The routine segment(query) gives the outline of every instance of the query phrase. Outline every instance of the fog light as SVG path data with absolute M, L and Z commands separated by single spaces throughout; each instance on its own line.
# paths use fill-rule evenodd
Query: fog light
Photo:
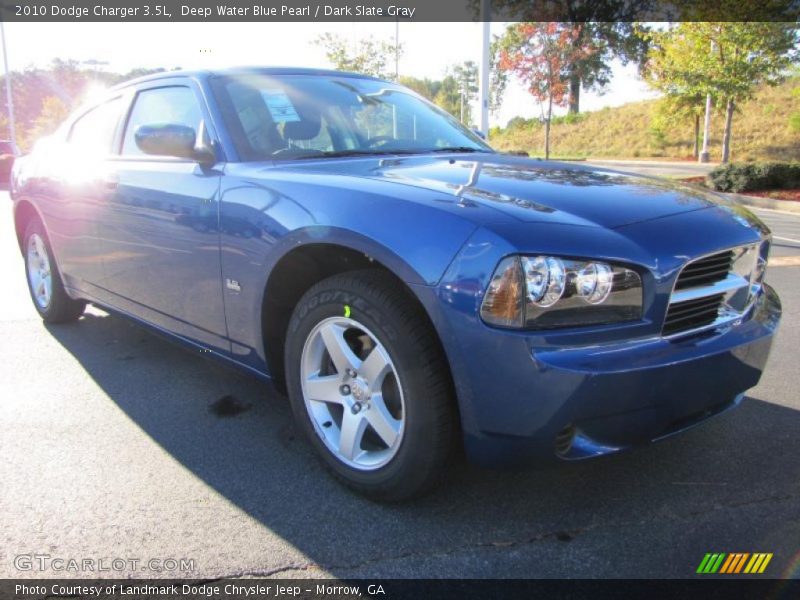
M 576 433 L 576 429 L 573 424 L 569 424 L 557 433 L 555 440 L 555 451 L 557 455 L 562 456 L 566 455 L 572 447 Z

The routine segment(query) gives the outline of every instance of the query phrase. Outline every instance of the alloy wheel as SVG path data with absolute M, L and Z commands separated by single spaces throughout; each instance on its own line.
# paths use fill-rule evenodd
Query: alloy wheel
M 28 278 L 31 290 L 35 300 L 41 309 L 46 309 L 50 304 L 52 297 L 52 275 L 50 262 L 45 243 L 41 236 L 37 233 L 33 233 L 28 237 L 27 254 Z
M 405 421 L 405 409 L 401 384 L 394 364 L 386 349 L 372 332 L 359 322 L 347 317 L 331 317 L 323 320 L 312 329 L 304 345 L 301 362 L 301 380 L 303 396 L 306 408 L 316 431 L 330 452 L 340 461 L 357 470 L 375 470 L 385 465 L 396 455 L 403 437 Z

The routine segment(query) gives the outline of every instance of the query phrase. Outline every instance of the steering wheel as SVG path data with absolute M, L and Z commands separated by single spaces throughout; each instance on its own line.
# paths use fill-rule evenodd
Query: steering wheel
M 366 144 L 367 148 L 372 148 L 376 147 L 379 143 L 386 143 L 396 141 L 394 137 L 387 135 L 380 135 L 367 139 Z

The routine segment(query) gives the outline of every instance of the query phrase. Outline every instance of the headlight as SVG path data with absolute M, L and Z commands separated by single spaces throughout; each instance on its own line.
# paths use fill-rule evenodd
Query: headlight
M 632 270 L 598 261 L 573 260 L 550 256 L 511 256 L 503 259 L 493 274 L 481 306 L 481 317 L 489 324 L 504 327 L 540 329 L 616 323 L 642 319 L 642 283 L 639 274 Z

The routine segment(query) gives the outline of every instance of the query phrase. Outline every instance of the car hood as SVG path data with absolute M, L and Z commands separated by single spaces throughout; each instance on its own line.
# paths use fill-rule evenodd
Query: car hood
M 577 164 L 535 160 L 499 154 L 483 153 L 479 154 L 463 154 L 311 161 L 283 166 L 295 171 L 312 172 L 371 179 L 424 189 L 439 195 L 446 195 L 467 207 L 477 205 L 494 209 L 523 222 L 549 222 L 613 228 L 711 207 L 724 202 L 694 187 L 656 178 L 640 176 Z

